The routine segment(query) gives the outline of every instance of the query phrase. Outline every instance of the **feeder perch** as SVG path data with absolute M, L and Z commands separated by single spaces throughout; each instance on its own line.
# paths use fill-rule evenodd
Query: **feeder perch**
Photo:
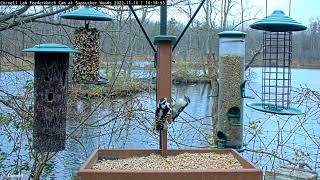
M 112 17 L 96 10 L 96 9 L 88 7 L 84 7 L 67 13 L 61 16 L 61 18 L 68 19 L 81 20 L 85 20 L 85 27 L 76 29 L 74 36 L 74 48 L 82 52 L 73 58 L 74 66 L 72 77 L 73 81 L 83 83 L 91 83 L 96 82 L 100 84 L 104 82 L 99 79 L 99 49 L 100 45 L 99 42 L 100 36 L 100 32 L 95 28 L 89 28 L 89 21 L 111 21 Z
M 219 87 L 218 100 L 218 120 L 216 130 L 217 128 L 217 148 L 233 148 L 239 151 L 243 151 L 242 147 L 243 143 L 243 98 L 245 98 L 244 94 L 244 86 L 245 82 L 244 78 L 245 60 L 245 39 L 246 33 L 238 31 L 225 31 L 218 34 L 219 36 L 219 76 L 218 83 Z
M 72 49 L 65 45 L 59 44 L 40 44 L 28 49 L 22 50 L 25 52 L 34 52 L 35 67 L 34 72 L 34 94 L 35 98 L 34 107 L 33 136 L 33 148 L 41 152 L 56 152 L 65 149 L 66 131 L 67 100 L 68 81 L 67 78 L 69 63 L 69 53 L 79 53 L 79 51 Z
M 303 111 L 297 108 L 290 107 L 291 83 L 291 74 L 292 52 L 292 31 L 301 31 L 306 30 L 306 27 L 294 20 L 290 17 L 285 15 L 283 11 L 279 10 L 276 10 L 269 16 L 256 22 L 249 27 L 259 30 L 263 30 L 263 57 L 262 80 L 262 103 L 255 102 L 247 103 L 247 106 L 259 111 L 276 114 L 285 115 L 298 115 L 303 113 Z

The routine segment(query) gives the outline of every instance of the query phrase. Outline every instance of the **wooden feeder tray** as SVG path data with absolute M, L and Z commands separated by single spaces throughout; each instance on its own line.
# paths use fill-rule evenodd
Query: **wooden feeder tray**
M 168 150 L 168 156 L 172 156 L 184 153 L 210 153 L 225 154 L 230 153 L 238 160 L 242 167 L 243 168 L 237 169 L 204 169 L 182 170 L 110 170 L 97 170 L 92 168 L 96 163 L 100 159 L 104 158 L 111 159 L 118 159 L 134 157 L 140 157 L 147 156 L 153 154 L 161 154 L 161 150 L 132 149 L 99 149 L 94 151 L 87 161 L 82 165 L 78 173 L 78 179 L 81 180 L 128 180 L 172 180 L 235 180 L 262 180 L 262 171 L 251 163 L 242 157 L 239 153 L 232 149 L 218 149 L 214 150 L 206 149 L 172 150 Z

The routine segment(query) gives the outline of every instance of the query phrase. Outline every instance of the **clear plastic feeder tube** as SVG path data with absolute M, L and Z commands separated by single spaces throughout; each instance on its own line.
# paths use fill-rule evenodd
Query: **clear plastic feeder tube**
M 219 85 L 218 110 L 217 135 L 218 141 L 218 145 L 228 148 L 233 148 L 238 149 L 242 148 L 243 140 L 243 100 L 242 93 L 243 89 L 241 89 L 242 85 L 244 82 L 245 56 L 245 33 L 237 31 L 226 31 L 219 34 L 219 77 L 218 81 Z

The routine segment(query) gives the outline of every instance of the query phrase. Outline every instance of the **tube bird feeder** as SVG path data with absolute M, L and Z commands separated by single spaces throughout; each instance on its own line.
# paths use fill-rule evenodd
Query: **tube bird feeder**
M 241 151 L 243 143 L 243 108 L 244 88 L 245 50 L 245 39 L 246 33 L 238 31 L 225 31 L 218 34 L 219 36 L 219 76 L 218 83 L 219 87 L 218 98 L 218 120 L 216 130 L 217 128 L 217 142 L 218 148 L 233 148 Z
M 292 53 L 292 32 L 306 30 L 306 26 L 303 25 L 294 20 L 290 17 L 285 15 L 284 12 L 280 10 L 276 10 L 269 16 L 250 25 L 251 28 L 259 30 L 263 30 L 263 54 L 262 77 L 262 102 L 255 102 L 247 103 L 248 106 L 256 110 L 269 113 L 285 115 L 296 115 L 301 114 L 304 112 L 297 108 L 291 107 L 290 99 L 291 97 L 291 75 Z
M 65 149 L 66 131 L 67 100 L 68 81 L 67 77 L 69 65 L 69 53 L 79 53 L 79 51 L 72 49 L 65 45 L 57 44 L 40 44 L 28 49 L 22 50 L 25 52 L 35 52 L 34 59 L 35 63 L 34 74 L 34 98 L 35 96 L 34 109 L 33 134 L 33 149 L 42 152 L 56 152 Z
M 85 27 L 79 28 L 75 30 L 74 37 L 74 48 L 82 52 L 73 58 L 74 65 L 72 77 L 72 80 L 79 83 L 93 83 L 99 80 L 99 49 L 100 45 L 99 42 L 100 36 L 100 32 L 95 28 L 89 28 L 89 21 L 111 21 L 112 17 L 96 10 L 93 8 L 88 7 L 84 7 L 67 13 L 61 16 L 61 18 L 68 19 L 81 20 L 85 20 Z

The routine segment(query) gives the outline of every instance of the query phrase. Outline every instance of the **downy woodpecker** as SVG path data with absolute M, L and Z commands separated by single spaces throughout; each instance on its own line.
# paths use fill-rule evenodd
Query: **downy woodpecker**
M 168 116 L 170 113 L 170 103 L 168 103 L 166 98 L 161 98 L 157 106 L 157 107 L 155 115 L 155 120 L 153 124 L 153 129 L 159 130 L 166 129 L 167 129 L 167 120 Z
M 190 101 L 189 97 L 185 95 L 184 98 L 180 98 L 176 100 L 173 104 L 172 113 L 172 121 L 174 121 L 185 108 L 189 105 Z

